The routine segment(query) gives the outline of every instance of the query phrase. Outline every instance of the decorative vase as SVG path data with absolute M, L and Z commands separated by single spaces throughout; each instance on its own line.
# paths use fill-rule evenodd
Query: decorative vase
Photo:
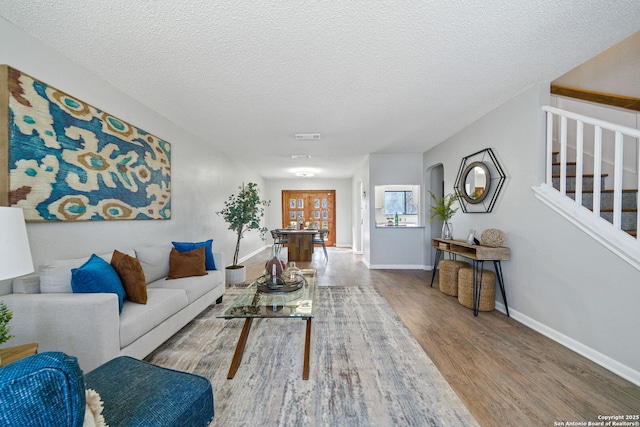
M 453 229 L 452 224 L 447 221 L 444 221 L 442 228 L 441 237 L 442 239 L 446 239 L 449 240 L 453 239 Z
M 269 281 L 273 283 L 277 283 L 278 279 L 281 278 L 284 267 L 284 263 L 280 260 L 279 256 L 279 252 L 276 245 L 272 245 L 271 254 L 270 258 L 267 262 L 265 266 L 266 273 Z
M 300 269 L 296 266 L 296 262 L 291 262 L 290 261 L 288 267 L 284 270 L 283 275 L 284 280 L 293 282 L 292 281 L 296 280 L 296 276 L 297 276 L 302 274 Z

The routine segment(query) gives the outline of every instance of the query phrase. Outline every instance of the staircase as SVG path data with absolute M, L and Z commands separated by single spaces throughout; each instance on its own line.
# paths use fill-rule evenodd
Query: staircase
M 625 144 L 635 144 L 635 152 L 640 153 L 640 129 L 627 127 L 549 106 L 543 106 L 542 110 L 546 113 L 545 179 L 541 184 L 532 188 L 536 197 L 541 201 L 605 247 L 640 271 L 640 242 L 637 235 L 639 217 L 637 213 L 639 201 L 637 191 L 622 188 L 627 173 L 625 188 L 640 188 L 640 176 L 637 170 L 629 176 L 628 169 L 623 172 Z M 584 169 L 593 169 L 593 174 L 586 174 Z M 614 187 L 605 189 L 605 184 Z M 585 141 L 588 147 L 585 155 Z M 576 176 L 583 177 L 577 181 Z M 602 173 L 606 165 L 606 173 Z M 640 164 L 640 159 L 635 164 Z
M 637 223 L 638 189 L 622 189 L 622 214 L 621 229 L 632 236 L 637 237 Z M 600 183 L 601 187 L 600 208 L 600 216 L 609 222 L 613 224 L 613 208 L 614 202 L 613 193 L 613 189 L 605 189 L 605 178 L 609 175 L 605 174 L 601 174 Z M 593 202 L 594 174 L 583 174 L 582 185 L 582 206 L 593 211 Z M 576 188 L 576 162 L 567 162 L 566 196 L 575 200 Z M 560 163 L 558 160 L 559 152 L 553 152 L 552 175 L 553 188 L 560 190 Z

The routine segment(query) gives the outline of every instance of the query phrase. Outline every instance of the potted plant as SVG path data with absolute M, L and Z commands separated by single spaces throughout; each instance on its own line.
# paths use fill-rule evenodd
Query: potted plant
M 270 205 L 270 201 L 260 200 L 258 185 L 254 183 L 249 183 L 239 187 L 240 191 L 238 194 L 232 194 L 224 204 L 224 209 L 215 213 L 223 217 L 223 218 L 228 225 L 228 229 L 234 231 L 237 236 L 236 245 L 232 264 L 226 267 L 226 283 L 231 284 L 245 283 L 246 277 L 246 270 L 244 266 L 238 264 L 238 260 L 240 244 L 245 232 L 251 230 L 255 230 L 259 231 L 261 239 L 265 239 L 265 233 L 269 230 L 265 227 L 261 227 L 261 220 L 264 216 L 264 208 Z
M 14 337 L 9 334 L 10 328 L 8 324 L 12 317 L 12 313 L 3 301 L 0 301 L 0 344 L 1 344 Z
M 431 206 L 431 212 L 430 223 L 436 217 L 442 221 L 443 223 L 441 238 L 446 239 L 452 239 L 453 237 L 452 226 L 449 221 L 457 211 L 458 208 L 453 209 L 452 207 L 459 197 L 457 194 L 448 194 L 439 199 L 430 191 L 429 192 L 434 203 Z

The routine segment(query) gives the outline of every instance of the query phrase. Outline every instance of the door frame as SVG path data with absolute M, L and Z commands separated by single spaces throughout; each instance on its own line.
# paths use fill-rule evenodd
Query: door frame
M 329 216 L 327 220 L 330 223 L 328 228 L 330 231 L 326 245 L 329 246 L 334 246 L 337 241 L 336 234 L 336 190 L 314 190 L 298 189 L 286 190 L 282 189 L 281 194 L 282 228 L 288 227 L 290 221 L 289 214 L 290 207 L 289 206 L 289 193 L 302 193 L 308 195 L 304 197 L 313 198 L 322 194 L 326 195 L 328 194 L 333 201 L 333 208 L 329 210 L 328 214 Z M 322 222 L 323 218 L 320 218 L 320 222 Z M 305 206 L 304 211 L 308 210 Z

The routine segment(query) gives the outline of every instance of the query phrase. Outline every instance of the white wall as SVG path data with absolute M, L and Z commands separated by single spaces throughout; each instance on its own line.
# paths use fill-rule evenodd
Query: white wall
M 354 229 L 353 233 L 357 238 L 357 244 L 354 244 L 354 249 L 357 253 L 361 253 L 363 262 L 367 265 L 370 265 L 370 214 L 373 210 L 373 197 L 370 183 L 369 162 L 369 155 L 366 159 L 354 173 L 352 184 L 355 199 L 360 196 L 360 201 L 359 205 L 354 203 L 352 215 Z M 359 193 L 360 183 L 366 191 L 366 196 L 356 195 Z
M 370 226 L 369 257 L 365 260 L 371 268 L 423 268 L 423 257 L 424 227 L 407 227 L 395 228 L 375 227 L 375 200 L 370 200 L 369 222 Z M 369 194 L 375 195 L 375 186 L 386 185 L 422 184 L 423 178 L 423 159 L 421 154 L 370 154 L 369 159 L 369 170 L 370 174 L 369 189 Z M 424 224 L 424 202 L 421 208 L 422 219 L 420 223 Z M 424 189 L 422 186 L 420 200 L 424 201 Z
M 600 92 L 640 98 L 640 79 L 638 79 L 638 69 L 640 69 L 640 31 L 629 37 L 554 80 L 554 84 Z
M 506 244 L 511 250 L 511 259 L 502 263 L 509 306 L 512 317 L 546 334 L 635 382 L 640 384 L 640 341 L 637 336 L 640 326 L 637 305 L 640 300 L 640 273 L 632 267 L 536 199 L 531 188 L 542 182 L 544 173 L 544 120 L 539 106 L 549 102 L 548 81 L 531 88 L 424 154 L 424 163 L 426 168 L 440 163 L 444 164 L 445 192 L 452 191 L 461 158 L 489 146 L 494 150 L 507 176 L 506 184 L 491 214 L 465 214 L 460 211 L 453 217 L 455 238 L 464 238 L 471 227 L 481 233 L 486 228 L 498 228 L 506 232 Z
M 0 63 L 9 65 L 65 92 L 170 142 L 172 146 L 172 219 L 167 221 L 102 221 L 33 223 L 27 225 L 33 259 L 36 266 L 45 260 L 85 256 L 93 252 L 102 253 L 109 252 L 116 248 L 126 248 L 138 245 L 168 243 L 172 240 L 194 240 L 214 238 L 214 250 L 224 252 L 227 260 L 231 259 L 235 245 L 234 235 L 214 212 L 221 209 L 224 201 L 243 182 L 253 181 L 263 186 L 262 178 L 226 157 L 203 140 L 174 124 L 154 111 L 57 53 L 0 17 Z M 249 233 L 242 243 L 240 257 L 244 256 L 263 246 L 256 233 Z
M 337 247 L 353 247 L 352 224 L 352 208 L 354 203 L 351 185 L 353 180 L 349 179 L 337 179 L 293 178 L 291 179 L 272 179 L 266 180 L 264 198 L 271 201 L 271 205 L 267 208 L 266 215 L 266 222 L 267 226 L 270 230 L 282 227 L 282 190 L 336 190 L 336 235 L 334 236 Z M 271 244 L 272 240 L 270 235 L 265 244 Z

